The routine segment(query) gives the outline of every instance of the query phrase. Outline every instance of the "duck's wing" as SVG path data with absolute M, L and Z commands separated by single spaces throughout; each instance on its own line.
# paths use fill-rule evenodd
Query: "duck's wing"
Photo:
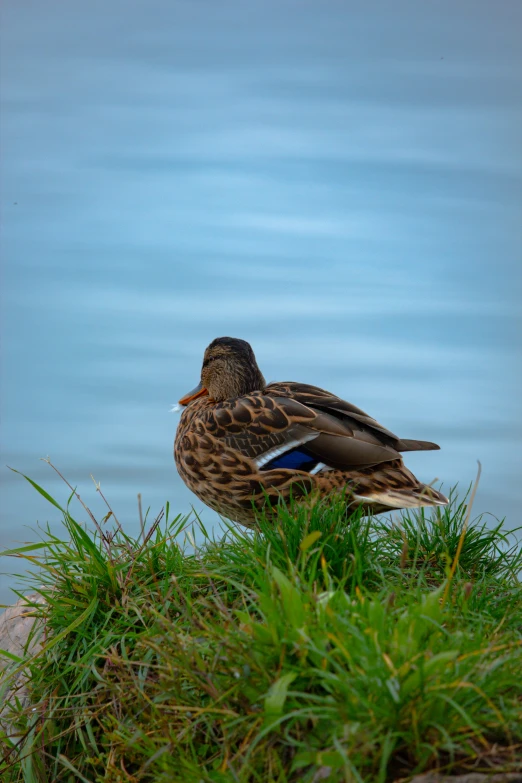
M 389 442 L 392 437 L 355 419 L 341 418 L 329 412 L 304 403 L 293 397 L 279 394 L 279 385 L 271 385 L 263 393 L 259 392 L 216 405 L 209 411 L 205 429 L 210 439 L 215 439 L 213 444 L 224 443 L 228 448 L 222 460 L 233 459 L 232 451 L 253 461 L 257 470 L 288 469 L 315 473 L 326 467 L 346 470 L 367 467 L 400 458 L 400 454 Z M 205 449 L 204 437 L 199 447 Z
M 365 431 L 372 433 L 384 444 L 390 446 L 398 452 L 429 450 L 436 450 L 440 448 L 437 444 L 428 441 L 400 438 L 362 410 L 354 405 L 320 388 L 311 385 L 293 382 L 281 382 L 270 384 L 266 389 L 266 394 L 289 397 L 312 409 L 324 412 L 336 418 L 350 429 L 357 428 L 358 424 Z

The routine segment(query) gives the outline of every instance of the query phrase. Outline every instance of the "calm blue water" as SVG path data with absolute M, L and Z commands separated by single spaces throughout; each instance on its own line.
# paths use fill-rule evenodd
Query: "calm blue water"
M 323 386 L 359 405 L 401 436 L 437 440 L 443 451 L 408 455 L 407 463 L 423 480 L 468 486 L 481 459 L 484 471 L 475 507 L 519 524 L 521 451 L 522 125 L 520 89 L 522 5 L 511 2 L 365 3 L 187 1 L 7 0 L 3 9 L 2 118 L 2 461 L 30 475 L 64 503 L 68 493 L 40 458 L 48 455 L 98 513 L 102 511 L 89 475 L 93 474 L 128 530 L 138 530 L 137 491 L 156 513 L 168 498 L 175 510 L 202 509 L 176 475 L 171 450 L 177 420 L 168 407 L 197 382 L 203 349 L 215 336 L 232 335 L 251 341 L 267 380 L 300 380 Z M 19 477 L 2 466 L 1 547 L 33 538 L 37 520 L 60 530 L 58 514 Z M 10 578 L 2 577 L 0 598 L 7 600 Z

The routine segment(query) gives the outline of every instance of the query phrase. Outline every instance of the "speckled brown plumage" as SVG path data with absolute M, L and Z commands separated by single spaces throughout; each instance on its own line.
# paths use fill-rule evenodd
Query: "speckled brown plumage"
M 394 508 L 446 504 L 446 498 L 438 492 L 420 483 L 404 465 L 400 453 L 404 451 L 439 448 L 433 443 L 400 439 L 360 409 L 320 388 L 292 382 L 265 384 L 249 345 L 233 338 L 217 338 L 206 351 L 202 373 L 202 387 L 181 401 L 186 404 L 176 434 L 174 453 L 177 468 L 186 485 L 205 503 L 227 518 L 248 526 L 254 525 L 256 509 L 290 497 L 307 503 L 334 492 L 344 491 L 349 507 L 361 506 L 376 513 Z M 230 377 L 235 391 L 249 389 L 238 396 L 227 398 L 227 381 Z M 289 460 L 300 461 L 299 469 L 277 466 Z M 255 384 L 263 388 L 247 388 Z

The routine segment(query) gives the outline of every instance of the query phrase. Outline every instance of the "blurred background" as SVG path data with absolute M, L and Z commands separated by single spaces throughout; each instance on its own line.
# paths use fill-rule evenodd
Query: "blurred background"
M 216 336 L 230 335 L 251 341 L 266 379 L 310 381 L 359 405 L 400 436 L 438 441 L 442 451 L 407 455 L 407 464 L 421 480 L 468 489 L 481 459 L 483 472 L 475 508 L 520 525 L 522 398 L 522 228 L 521 4 L 514 1 L 366 2 L 138 0 L 5 0 L 2 11 L 1 350 L 1 548 L 36 539 L 37 521 L 60 533 L 60 514 L 5 464 L 27 473 L 64 504 L 69 492 L 40 457 L 49 457 L 98 514 L 103 510 L 89 475 L 94 476 L 127 530 L 138 531 L 137 492 L 154 516 L 168 499 L 174 511 L 187 512 L 192 503 L 210 526 L 217 518 L 183 486 L 173 464 L 172 445 L 178 419 L 168 408 L 198 381 L 203 348 Z M 13 577 L 0 578 L 0 600 L 8 601 Z

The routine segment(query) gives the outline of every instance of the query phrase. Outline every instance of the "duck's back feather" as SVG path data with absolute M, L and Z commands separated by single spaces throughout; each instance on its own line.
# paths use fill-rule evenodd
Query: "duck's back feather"
M 224 441 L 227 446 L 253 460 L 258 470 L 265 472 L 276 467 L 286 469 L 300 469 L 294 466 L 288 468 L 282 456 L 302 447 L 311 458 L 309 463 L 312 467 L 320 461 L 328 468 L 344 470 L 362 468 L 394 460 L 401 456 L 393 444 L 399 440 L 390 433 L 381 431 L 380 425 L 370 426 L 374 421 L 361 412 L 359 419 L 366 419 L 368 424 L 349 415 L 335 415 L 325 407 L 315 407 L 299 400 L 295 394 L 288 396 L 279 395 L 281 388 L 279 384 L 273 384 L 262 391 L 218 404 L 209 412 L 210 420 L 206 430 Z M 292 394 L 292 390 L 286 383 L 284 391 Z M 307 459 L 300 464 L 309 466 Z
M 287 381 L 269 384 L 264 391 L 268 394 L 289 397 L 317 411 L 323 411 L 336 418 L 352 430 L 356 429 L 374 434 L 383 445 L 391 446 L 395 451 L 399 452 L 429 450 L 436 450 L 440 448 L 437 444 L 427 441 L 407 439 L 402 439 L 387 429 L 372 417 L 356 406 L 320 388 L 311 385 Z

